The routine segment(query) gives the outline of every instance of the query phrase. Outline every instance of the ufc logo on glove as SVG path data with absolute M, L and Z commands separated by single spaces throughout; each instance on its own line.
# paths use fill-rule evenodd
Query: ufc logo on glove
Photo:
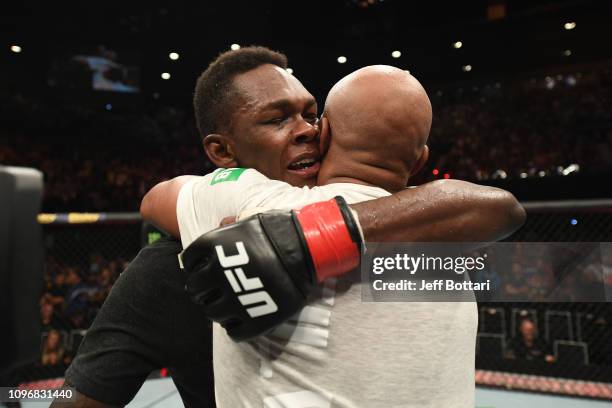
M 347 204 L 340 196 L 332 200 L 308 205 L 299 210 L 273 210 L 258 214 L 203 234 L 183 250 L 182 259 L 186 273 L 186 290 L 193 302 L 201 306 L 207 318 L 222 325 L 233 340 L 238 341 L 248 340 L 267 333 L 292 317 L 306 305 L 312 290 L 324 281 L 352 270 L 359 265 L 360 246 L 362 241 L 358 225 Z
M 248 278 L 241 267 L 249 264 L 249 257 L 243 242 L 238 240 L 236 247 L 238 250 L 238 254 L 227 257 L 221 245 L 216 245 L 215 249 L 220 263 L 223 268 L 234 268 L 232 269 L 225 269 L 224 273 L 234 292 L 238 294 L 244 291 L 251 291 L 263 288 L 263 284 L 258 277 Z M 262 305 L 245 308 L 251 318 L 253 318 L 274 313 L 278 310 L 277 305 L 268 293 L 264 290 L 258 290 L 258 291 L 238 296 L 238 299 L 244 307 L 255 304 L 263 303 Z

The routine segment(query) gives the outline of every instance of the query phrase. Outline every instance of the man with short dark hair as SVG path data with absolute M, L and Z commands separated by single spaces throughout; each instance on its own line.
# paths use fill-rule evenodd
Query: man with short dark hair
M 96 406 L 123 405 L 131 400 L 150 371 L 163 366 L 169 367 L 185 404 L 189 406 L 214 406 L 210 360 L 210 325 L 184 293 L 185 277 L 179 268 L 177 255 L 182 249 L 179 243 L 164 240 L 142 250 L 118 280 L 82 345 L 78 355 L 66 375 L 68 383 L 75 386 L 79 394 L 77 406 Z M 269 81 L 253 81 L 249 74 L 264 66 L 272 66 L 284 71 L 285 66 L 264 60 L 266 55 L 277 58 L 269 49 L 250 47 L 222 54 L 202 75 L 199 86 L 208 78 L 215 78 L 210 84 L 230 84 L 213 101 L 197 95 L 193 100 L 198 106 L 207 104 L 230 107 L 228 111 L 215 118 L 212 114 L 201 115 L 198 125 L 206 134 L 202 134 L 205 149 L 210 159 L 220 167 L 248 166 L 258 169 L 268 176 L 299 186 L 314 185 L 320 163 L 316 101 L 293 76 L 276 75 Z M 508 192 L 459 182 L 442 182 L 406 191 L 364 204 L 358 212 L 366 239 L 429 240 L 447 236 L 450 229 L 457 232 L 454 238 L 468 240 L 474 237 L 494 236 L 511 232 L 522 219 L 515 199 Z M 278 103 L 263 111 L 252 110 L 252 101 L 266 95 L 273 96 Z M 196 106 L 196 112 L 203 112 L 207 109 Z M 243 61 L 236 68 L 235 59 Z M 254 66 L 246 63 L 255 59 Z M 493 221 L 485 225 L 483 219 Z
M 193 100 L 196 123 L 201 135 L 218 134 L 222 127 L 228 124 L 231 116 L 240 102 L 241 95 L 235 91 L 233 84 L 233 77 L 256 68 L 266 63 L 287 69 L 287 57 L 283 54 L 261 47 L 245 47 L 234 54 L 224 54 L 210 64 L 207 70 L 202 73 L 197 81 Z

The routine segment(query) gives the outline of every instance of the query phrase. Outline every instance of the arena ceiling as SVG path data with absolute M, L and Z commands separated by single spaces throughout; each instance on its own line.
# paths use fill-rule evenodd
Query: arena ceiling
M 190 93 L 196 76 L 214 56 L 234 45 L 262 44 L 285 52 L 296 75 L 315 93 L 321 94 L 338 78 L 360 66 L 379 63 L 396 65 L 409 70 L 425 82 L 433 83 L 527 72 L 550 67 L 611 59 L 612 28 L 608 21 L 612 10 L 611 2 L 590 0 L 559 1 L 527 0 L 480 0 L 467 2 L 382 0 L 244 1 L 152 1 L 142 8 L 142 2 L 114 1 L 103 2 L 41 2 L 27 1 L 6 5 L 0 21 L 5 50 L 2 54 L 3 66 L 9 70 L 3 77 L 17 76 L 23 81 L 26 75 L 29 83 L 44 83 L 44 75 L 51 61 L 58 56 L 86 50 L 101 44 L 139 60 L 143 87 L 148 92 L 183 98 Z M 17 61 L 8 51 L 10 44 L 18 44 L 24 49 Z M 160 72 L 172 72 L 172 79 L 168 82 L 160 78 Z M 172 62 L 168 57 L 170 52 L 180 53 L 180 59 Z M 575 21 L 575 28 L 567 31 L 563 25 Z M 337 62 L 338 56 L 346 56 L 347 62 L 343 64 Z M 401 51 L 400 58 L 392 58 L 392 51 Z M 462 42 L 462 48 L 452 47 L 457 40 Z

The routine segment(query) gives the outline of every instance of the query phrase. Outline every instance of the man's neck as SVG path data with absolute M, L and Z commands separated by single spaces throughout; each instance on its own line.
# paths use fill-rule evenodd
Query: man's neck
M 351 163 L 351 165 L 336 168 L 331 166 L 322 170 L 319 174 L 319 180 L 318 185 L 323 185 L 335 183 L 350 183 L 381 188 L 392 193 L 400 191 L 406 187 L 407 180 L 403 180 L 403 178 L 384 168 L 370 166 L 362 164 Z
M 367 186 L 378 187 L 366 180 L 359 179 L 354 177 L 338 176 L 333 176 L 320 185 L 324 185 L 338 183 L 343 183 L 358 184 Z
M 408 180 L 408 174 L 400 174 L 404 172 L 397 169 L 393 170 L 387 166 L 388 162 L 383 165 L 378 165 L 374 158 L 361 156 L 356 158 L 351 156 L 351 153 L 333 154 L 329 153 L 324 159 L 319 172 L 318 185 L 337 183 L 350 183 L 381 188 L 391 193 L 394 193 L 402 190 L 406 187 Z

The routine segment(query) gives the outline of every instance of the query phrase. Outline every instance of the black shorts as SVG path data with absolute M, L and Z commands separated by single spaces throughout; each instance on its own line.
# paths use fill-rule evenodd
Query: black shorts
M 143 249 L 119 277 L 83 341 L 74 360 L 66 373 L 66 381 L 84 395 L 104 403 L 115 405 L 124 405 L 131 401 L 151 372 L 164 367 L 168 368 L 186 407 L 214 407 L 214 385 L 212 367 L 212 343 L 211 324 L 185 294 L 185 277 L 178 265 L 177 254 L 183 249 L 178 241 L 163 238 L 157 242 Z

